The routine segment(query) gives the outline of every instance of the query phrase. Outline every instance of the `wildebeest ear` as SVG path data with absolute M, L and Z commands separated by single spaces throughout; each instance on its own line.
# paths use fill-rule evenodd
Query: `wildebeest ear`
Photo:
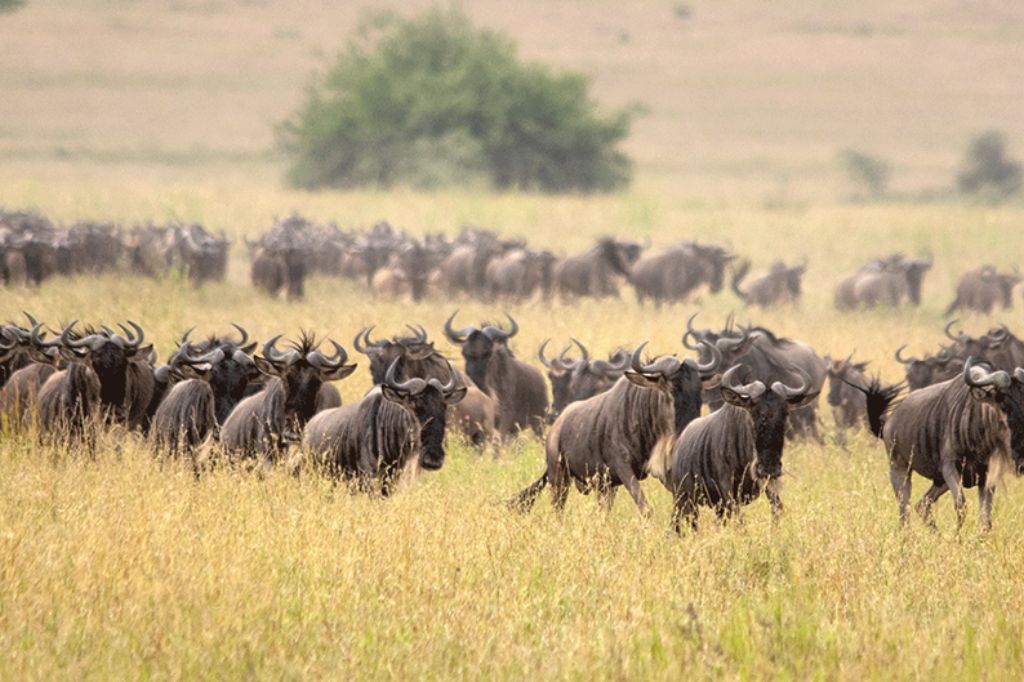
M 270 376 L 280 376 L 280 372 L 276 366 L 268 360 L 260 356 L 254 356 L 253 360 L 258 371 L 262 374 Z
M 89 356 L 89 351 L 84 348 L 79 351 L 62 345 L 59 347 L 61 356 L 67 361 L 70 362 L 81 360 Z
M 755 401 L 725 386 L 721 386 L 721 393 L 724 401 L 739 408 L 750 409 L 755 403 Z
M 343 365 L 332 371 L 326 373 L 322 373 L 322 377 L 324 381 L 331 381 L 340 380 L 345 378 L 352 374 L 353 371 L 357 368 L 358 364 L 352 364 L 348 365 Z
M 133 359 L 140 358 L 148 358 L 150 354 L 155 350 L 152 344 L 148 344 L 147 346 L 140 347 L 136 349 L 130 353 L 129 357 Z
M 255 351 L 257 347 L 258 343 L 254 342 L 240 349 L 243 352 L 248 355 L 252 355 Z
M 461 401 L 465 396 L 469 388 L 463 386 L 444 394 L 444 400 L 445 404 L 452 405 Z

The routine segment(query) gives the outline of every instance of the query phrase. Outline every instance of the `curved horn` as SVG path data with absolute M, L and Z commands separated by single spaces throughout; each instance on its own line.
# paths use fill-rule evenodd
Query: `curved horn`
M 26 311 L 22 311 L 24 315 L 30 324 L 30 328 L 38 324 L 37 320 L 30 313 Z
M 448 383 L 442 384 L 438 378 L 431 378 L 428 382 L 429 385 L 433 386 L 443 394 L 445 395 L 449 393 L 457 387 L 456 372 L 449 361 L 444 360 L 448 370 L 449 378 Z
M 421 392 L 426 387 L 427 383 L 424 379 L 415 377 L 403 382 L 398 382 L 396 379 L 397 366 L 400 358 L 396 358 L 390 365 L 385 376 L 384 383 L 390 388 L 398 392 L 411 395 L 415 395 Z
M 15 336 L 10 336 L 6 326 L 0 326 L 0 352 L 9 351 L 18 345 L 18 338 Z M 6 339 L 8 338 L 12 339 L 12 343 L 8 344 L 3 343 L 2 339 Z M 32 329 L 35 330 L 35 324 Z
M 702 376 L 708 376 L 717 371 L 723 360 L 723 355 L 716 344 L 701 340 L 701 344 L 708 348 L 711 355 L 711 360 L 705 364 L 696 363 L 696 368 Z
M 106 340 L 101 335 L 95 334 L 76 340 L 71 338 L 70 334 L 73 327 L 77 324 L 77 320 L 74 320 L 63 329 L 60 336 L 60 340 L 62 344 L 69 348 L 74 348 L 91 347 L 97 340 Z
M 452 326 L 452 322 L 459 311 L 457 308 L 446 321 L 444 327 L 445 334 L 449 341 L 456 344 L 461 344 L 465 342 L 469 334 L 477 329 L 474 327 L 468 327 L 456 330 Z
M 242 338 L 238 341 L 233 343 L 236 347 L 240 348 L 246 345 L 249 340 L 249 334 L 243 327 L 233 321 L 231 324 L 240 334 Z
M 958 336 L 953 336 L 950 331 L 953 325 L 959 321 L 955 319 L 950 321 L 945 325 L 944 332 L 947 337 L 948 338 L 956 342 L 960 342 L 965 335 L 962 330 Z
M 700 346 L 700 339 L 698 339 L 695 331 L 693 330 L 692 323 L 699 313 L 699 311 L 692 314 L 688 319 L 686 325 L 686 330 L 682 337 L 682 345 L 690 350 L 699 350 Z M 691 335 L 697 340 L 697 343 L 692 345 L 688 340 Z
M 62 343 L 62 337 L 57 338 L 50 341 L 46 341 L 41 338 L 40 333 L 43 325 L 40 323 L 36 323 L 32 328 L 30 334 L 30 339 L 33 344 L 41 348 L 56 347 Z M 76 322 L 72 322 L 69 326 L 73 326 Z
M 642 364 L 640 360 L 640 355 L 643 349 L 649 342 L 645 342 L 636 348 L 631 357 L 630 366 L 633 371 L 639 374 L 649 375 L 652 374 L 660 374 L 667 377 L 677 371 L 681 363 L 677 358 L 667 356 L 651 364 L 647 365 Z
M 407 324 L 406 326 L 415 336 L 416 342 L 423 343 L 427 342 L 427 333 L 424 328 L 420 325 L 413 325 Z
M 974 380 L 971 374 L 971 369 L 975 366 L 974 357 L 969 357 L 965 362 L 963 372 L 963 379 L 966 384 L 973 388 L 983 388 L 991 385 L 1004 390 L 1010 386 L 1011 382 L 1010 376 L 1007 372 L 1002 370 L 991 372 L 987 372 L 985 376 L 978 380 Z
M 189 338 L 192 332 L 195 328 L 194 325 L 183 332 L 179 342 L 179 346 L 185 344 L 189 342 Z
M 766 390 L 763 382 L 756 380 L 748 384 L 740 384 L 736 383 L 737 375 L 744 366 L 740 363 L 729 368 L 723 375 L 721 381 L 721 386 L 738 394 L 749 400 L 755 400 L 761 396 Z
M 590 363 L 590 356 L 589 352 L 585 346 L 579 341 L 575 338 L 571 336 L 571 341 L 581 350 L 582 358 L 582 362 Z
M 780 381 L 773 382 L 771 386 L 771 390 L 782 397 L 788 399 L 798 398 L 806 394 L 811 387 L 810 378 L 801 368 L 793 367 L 801 377 L 801 386 L 797 388 L 790 387 Z
M 308 361 L 313 365 L 319 369 L 327 371 L 332 371 L 337 369 L 347 361 L 348 355 L 344 348 L 338 343 L 332 339 L 327 339 L 334 346 L 334 354 L 328 357 L 318 350 L 311 353 L 307 356 Z
M 365 327 L 358 332 L 357 333 L 353 340 L 353 345 L 356 351 L 364 354 L 368 354 L 374 350 L 374 344 L 369 341 L 369 335 L 374 326 Z
M 276 349 L 276 343 L 284 334 L 278 334 L 266 342 L 263 347 L 263 355 L 269 361 L 276 364 L 282 363 L 286 364 L 290 364 L 298 358 L 298 354 L 295 350 L 287 353 L 282 353 Z
M 904 344 L 898 348 L 895 354 L 895 359 L 902 364 L 907 364 L 913 362 L 917 362 L 918 358 L 914 357 L 904 358 L 902 356 L 902 352 L 907 346 L 907 344 Z
M 212 365 L 220 362 L 224 358 L 224 354 L 222 350 L 217 348 L 201 356 L 193 356 L 191 353 L 193 349 L 191 344 L 186 343 L 181 345 L 177 354 L 181 362 L 192 365 L 208 363 Z
M 126 341 L 128 345 L 133 348 L 138 348 L 144 340 L 144 333 L 141 327 L 132 320 L 127 320 L 128 325 L 134 329 L 136 333 L 133 335 L 129 329 L 124 325 L 119 323 L 118 326 L 126 333 Z
M 551 368 L 552 361 L 547 360 L 544 354 L 544 351 L 548 344 L 551 340 L 551 338 L 548 338 L 543 341 L 538 350 L 538 358 L 542 365 L 546 368 Z
M 495 340 L 499 339 L 506 340 L 514 336 L 518 333 L 519 329 L 518 323 L 506 312 L 505 314 L 510 323 L 511 327 L 509 331 L 506 331 L 498 327 L 491 325 L 486 326 L 482 331 L 486 334 L 488 338 Z
M 1019 382 L 1024 384 L 1024 368 L 1016 367 L 1014 370 L 1013 377 Z

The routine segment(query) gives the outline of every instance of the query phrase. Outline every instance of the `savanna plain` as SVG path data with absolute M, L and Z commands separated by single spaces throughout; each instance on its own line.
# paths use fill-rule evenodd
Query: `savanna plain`
M 832 149 L 848 144 L 887 145 L 908 192 L 948 179 L 967 134 L 976 127 L 1024 120 L 1007 95 L 1020 82 L 998 66 L 1021 55 L 1024 29 L 1016 3 L 988 3 L 967 21 L 952 4 L 940 10 L 910 1 L 897 13 L 876 2 L 836 15 L 831 3 L 699 4 L 682 20 L 667 2 L 624 7 L 574 4 L 527 3 L 542 19 L 532 23 L 494 3 L 469 3 L 473 18 L 510 31 L 529 56 L 593 73 L 599 97 L 646 100 L 650 110 L 627 145 L 638 162 L 635 189 L 611 196 L 559 197 L 468 189 L 430 193 L 407 190 L 306 193 L 283 189 L 268 127 L 294 107 L 317 53 L 341 42 L 354 22 L 350 8 L 308 25 L 275 3 L 83 3 L 73 9 L 31 0 L 21 12 L 0 18 L 5 106 L 0 111 L 0 205 L 38 210 L 54 220 L 195 220 L 234 239 L 227 281 L 194 288 L 185 280 L 112 276 L 48 280 L 37 288 L 0 290 L 0 320 L 17 319 L 25 309 L 48 323 L 137 321 L 165 359 L 184 328 L 223 333 L 238 321 L 260 340 L 309 328 L 345 344 L 366 324 L 388 335 L 421 323 L 453 360 L 459 357 L 440 330 L 455 307 L 468 323 L 512 314 L 522 327 L 511 348 L 531 363 L 542 340 L 577 337 L 597 352 L 649 340 L 653 352 L 687 354 L 679 340 L 689 314 L 711 327 L 734 313 L 837 357 L 855 352 L 891 383 L 903 377 L 892 352 L 904 342 L 917 355 L 937 348 L 957 275 L 985 261 L 1007 266 L 1024 261 L 1024 209 L 1017 203 L 991 209 L 948 199 L 852 205 L 836 201 Z M 959 535 L 948 496 L 936 505 L 937 533 L 916 521 L 900 529 L 882 444 L 863 431 L 840 443 L 822 398 L 823 443 L 795 442 L 785 448 L 784 516 L 773 526 L 763 498 L 746 509 L 743 522 L 719 526 L 705 513 L 700 531 L 680 538 L 670 531 L 671 495 L 651 478 L 643 483 L 655 515 L 644 521 L 624 493 L 609 514 L 573 490 L 564 516 L 555 515 L 543 497 L 530 515 L 511 514 L 504 503 L 542 471 L 543 443 L 530 434 L 481 454 L 450 433 L 445 464 L 387 501 L 351 494 L 319 478 L 218 468 L 196 482 L 187 466 L 156 459 L 139 437 L 116 431 L 102 436 L 95 457 L 0 433 L 0 676 L 5 679 L 244 678 L 644 679 L 727 678 L 1020 679 L 1024 674 L 1024 599 L 1019 538 L 1024 534 L 1024 484 L 1009 476 L 997 491 L 991 533 L 977 531 L 975 498 Z M 778 258 L 809 261 L 799 306 L 750 311 L 728 291 L 658 308 L 640 306 L 627 285 L 619 299 L 488 304 L 433 293 L 423 303 L 374 298 L 359 283 L 315 277 L 301 302 L 262 297 L 250 286 L 243 240 L 294 209 L 320 221 L 365 226 L 384 218 L 415 233 L 485 225 L 563 254 L 584 250 L 601 234 L 625 235 L 660 245 L 687 238 L 726 244 L 762 269 Z M 832 284 L 871 257 L 894 251 L 934 256 L 919 308 L 841 313 L 832 309 Z M 963 317 L 962 327 L 977 334 L 1000 322 L 1024 332 L 1019 291 L 1012 311 Z M 904 135 L 870 101 L 892 96 L 904 78 L 914 83 L 894 112 L 916 125 Z M 371 387 L 365 361 L 338 389 L 349 403 Z M 690 55 L 684 82 L 673 81 L 677 55 Z M 977 54 L 992 69 L 975 78 L 966 67 Z M 580 33 L 573 41 L 550 41 L 559 28 Z M 885 72 L 884 88 L 857 88 Z M 973 104 L 941 99 L 951 89 Z M 852 74 L 843 88 L 827 75 Z M 808 53 L 823 60 L 795 68 Z M 753 112 L 779 105 L 759 122 Z M 716 40 L 734 49 L 713 53 Z

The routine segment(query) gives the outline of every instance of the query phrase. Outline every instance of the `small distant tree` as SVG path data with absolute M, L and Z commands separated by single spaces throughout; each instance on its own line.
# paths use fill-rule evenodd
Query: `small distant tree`
M 631 162 L 616 146 L 627 136 L 634 111 L 622 110 L 603 115 L 589 93 L 589 83 L 583 75 L 553 72 L 549 67 L 519 61 L 513 43 L 499 34 L 474 28 L 466 16 L 455 10 L 435 9 L 408 20 L 389 15 L 375 15 L 341 53 L 336 62 L 310 87 L 305 104 L 278 128 L 279 140 L 291 160 L 288 181 L 303 188 L 406 184 L 429 186 L 464 182 L 475 176 L 499 188 L 541 189 L 547 191 L 605 191 L 626 185 L 631 177 Z
M 884 160 L 853 149 L 846 148 L 840 151 L 838 156 L 839 162 L 843 169 L 852 188 L 852 197 L 857 200 L 874 199 L 882 198 L 886 192 L 891 170 L 890 164 Z
M 1022 184 L 1022 171 L 1020 163 L 1008 158 L 1005 139 L 1002 133 L 992 130 L 976 136 L 970 143 L 956 180 L 958 190 L 962 193 L 993 201 L 999 201 L 1007 199 L 1020 191 Z
M 0 0 L 0 13 L 12 12 L 24 6 L 26 0 Z

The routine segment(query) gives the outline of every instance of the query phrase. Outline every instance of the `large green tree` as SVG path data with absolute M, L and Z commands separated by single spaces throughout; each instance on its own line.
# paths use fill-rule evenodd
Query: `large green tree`
M 589 93 L 589 82 L 579 74 L 556 73 L 546 66 L 518 60 L 514 45 L 500 34 L 475 28 L 466 16 L 454 10 L 435 9 L 413 18 L 377 15 L 342 52 L 335 63 L 310 87 L 303 107 L 279 127 L 279 139 L 292 160 L 288 179 L 295 185 L 307 188 L 407 184 L 428 186 L 482 178 L 497 188 L 541 189 L 547 191 L 605 191 L 626 185 L 630 178 L 631 162 L 617 147 L 629 132 L 632 110 L 602 113 Z

